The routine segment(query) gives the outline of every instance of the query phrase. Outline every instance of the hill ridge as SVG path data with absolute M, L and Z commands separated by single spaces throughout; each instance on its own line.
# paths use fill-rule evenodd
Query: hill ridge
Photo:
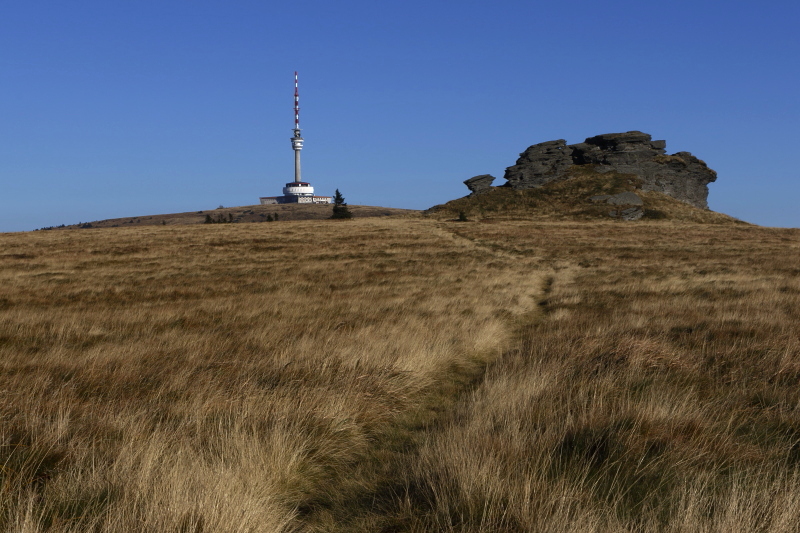
M 117 227 L 130 227 L 156 225 L 191 225 L 204 223 L 208 217 L 212 220 L 232 223 L 251 222 L 267 222 L 273 220 L 322 220 L 330 218 L 332 205 L 295 204 L 257 205 L 226 207 L 187 212 L 170 213 L 106 219 L 40 228 L 44 230 L 59 229 L 83 229 Z M 355 205 L 347 205 L 355 218 L 405 215 L 418 212 L 414 210 L 375 206 Z

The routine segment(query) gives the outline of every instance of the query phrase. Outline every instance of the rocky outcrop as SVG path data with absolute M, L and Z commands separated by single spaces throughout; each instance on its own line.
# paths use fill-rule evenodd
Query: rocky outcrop
M 485 174 L 470 178 L 464 181 L 464 183 L 470 190 L 472 194 L 476 194 L 490 190 L 492 182 L 496 179 L 493 175 Z
M 635 205 L 639 206 L 643 205 L 643 200 L 639 196 L 632 192 L 628 191 L 626 191 L 613 195 L 601 195 L 593 196 L 589 198 L 592 202 L 604 202 L 611 205 Z
M 609 216 L 615 218 L 619 218 L 628 221 L 633 221 L 638 220 L 644 216 L 644 212 L 641 208 L 635 207 L 630 207 L 625 209 L 619 210 L 613 210 L 609 212 Z
M 614 210 L 609 211 L 609 216 L 626 220 L 637 220 L 643 217 L 644 211 L 641 206 L 645 205 L 642 198 L 630 191 L 625 191 L 612 195 L 598 195 L 590 197 L 589 200 L 595 203 L 604 203 L 615 206 L 624 206 L 624 209 Z
M 607 134 L 588 138 L 582 143 L 567 145 L 565 140 L 550 141 L 531 146 L 521 154 L 515 165 L 507 168 L 505 173 L 506 185 L 516 189 L 526 189 L 540 187 L 546 183 L 568 178 L 573 167 L 590 165 L 599 173 L 612 172 L 635 175 L 641 179 L 641 189 L 647 191 L 658 191 L 700 208 L 707 208 L 708 184 L 716 180 L 716 172 L 710 169 L 705 163 L 688 152 L 680 152 L 670 155 L 665 154 L 666 142 L 662 140 L 653 141 L 650 135 L 637 131 Z
M 515 165 L 506 169 L 505 178 L 510 186 L 516 189 L 524 189 L 538 187 L 550 181 L 564 177 L 569 169 L 573 164 L 572 154 L 573 148 L 566 145 L 566 141 L 562 139 L 538 144 L 531 146 L 521 154 Z

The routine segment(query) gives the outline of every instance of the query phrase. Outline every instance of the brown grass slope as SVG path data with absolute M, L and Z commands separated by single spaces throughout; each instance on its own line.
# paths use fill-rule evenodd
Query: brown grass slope
M 427 213 L 439 219 L 454 218 L 463 213 L 469 218 L 511 218 L 577 220 L 608 220 L 610 211 L 624 209 L 619 207 L 590 201 L 591 197 L 597 195 L 611 195 L 626 191 L 633 191 L 643 199 L 644 219 L 667 220 L 678 220 L 700 223 L 742 223 L 733 218 L 723 214 L 697 208 L 661 193 L 640 190 L 641 180 L 633 175 L 613 173 L 598 173 L 591 167 L 573 167 L 569 179 L 549 183 L 539 188 L 523 190 L 515 190 L 509 187 L 495 187 L 486 192 L 457 199 L 429 209 Z
M 800 512 L 800 231 L 737 226 L 658 223 L 624 224 L 505 222 L 493 224 L 459 224 L 459 235 L 523 257 L 536 257 L 555 271 L 540 305 L 545 317 L 517 329 L 518 344 L 490 368 L 480 388 L 460 402 L 445 428 L 432 434 L 409 476 L 409 485 L 421 488 L 408 503 L 405 516 L 416 531 L 667 531 L 671 532 L 742 531 L 798 531 Z
M 277 215 L 278 221 L 301 220 L 321 220 L 330 218 L 333 205 L 289 204 L 259 205 L 228 207 L 191 212 L 116 218 L 68 225 L 52 229 L 77 229 L 131 227 L 157 225 L 177 225 L 202 224 L 208 216 L 215 220 L 221 219 L 227 222 L 267 222 L 269 217 L 274 219 Z M 372 206 L 353 205 L 348 207 L 355 218 L 371 217 L 400 216 L 418 213 L 413 210 Z
M 0 531 L 365 531 L 791 532 L 800 519 L 800 231 L 740 225 L 661 221 L 505 220 L 462 223 L 422 219 L 371 218 L 344 222 L 326 221 L 135 228 L 0 235 Z
M 511 317 L 533 310 L 544 280 L 535 268 L 511 268 L 512 258 L 484 249 L 427 221 L 368 218 L 354 220 L 132 228 L 0 235 L 0 531 L 283 531 L 309 527 L 336 529 L 352 522 L 368 531 L 383 518 L 367 513 L 353 501 L 369 501 L 377 509 L 391 501 L 403 457 L 416 447 L 416 439 L 505 346 Z

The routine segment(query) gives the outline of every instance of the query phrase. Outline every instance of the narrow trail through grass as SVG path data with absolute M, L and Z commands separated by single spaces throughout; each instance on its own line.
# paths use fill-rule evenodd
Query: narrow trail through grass
M 307 513 L 301 513 L 302 530 L 333 532 L 382 532 L 407 531 L 412 525 L 408 513 L 431 513 L 434 509 L 421 509 L 427 502 L 408 474 L 418 466 L 421 447 L 428 441 L 437 439 L 454 419 L 458 405 L 469 401 L 469 396 L 483 383 L 488 369 L 512 354 L 518 354 L 524 340 L 524 332 L 543 317 L 543 309 L 540 305 L 553 280 L 538 267 L 530 272 L 535 288 L 523 283 L 514 290 L 525 297 L 518 299 L 512 309 L 496 309 L 494 313 L 504 322 L 503 334 L 496 337 L 482 350 L 464 354 L 443 364 L 432 373 L 431 382 L 417 393 L 417 405 L 375 430 L 368 452 L 350 473 L 343 475 L 360 488 L 343 501 L 316 501 Z M 430 227 L 433 234 L 483 254 L 489 265 L 499 260 L 519 262 L 519 256 L 500 247 L 480 243 L 454 231 L 451 223 L 436 223 Z M 529 269 L 533 262 L 523 262 Z M 368 476 L 359 480 L 359 474 Z
M 420 449 L 415 468 L 409 475 L 420 499 L 407 507 L 403 530 L 459 532 L 512 531 L 607 533 L 628 531 L 684 533 L 727 531 L 796 532 L 800 517 L 800 472 L 797 449 L 800 421 L 797 382 L 800 366 L 800 286 L 796 262 L 800 248 L 799 230 L 676 224 L 597 224 L 508 221 L 460 226 L 459 231 L 478 241 L 492 241 L 519 255 L 535 256 L 553 272 L 544 282 L 540 317 L 516 329 L 515 346 L 488 368 L 479 385 L 453 408 L 452 415 Z

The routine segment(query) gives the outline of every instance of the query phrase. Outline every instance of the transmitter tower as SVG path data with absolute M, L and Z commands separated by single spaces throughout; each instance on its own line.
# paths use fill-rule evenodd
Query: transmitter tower
M 301 158 L 300 156 L 304 140 L 301 135 L 301 131 L 299 123 L 299 113 L 300 111 L 299 102 L 298 74 L 295 70 L 294 107 L 294 121 L 295 125 L 293 131 L 294 135 L 291 139 L 292 146 L 295 156 L 295 176 L 294 183 L 301 183 Z
M 301 151 L 303 147 L 304 140 L 301 134 L 299 115 L 300 110 L 299 100 L 298 74 L 295 70 L 294 77 L 294 122 L 293 135 L 291 139 L 292 148 L 294 152 L 294 181 L 285 184 L 283 188 L 283 196 L 267 197 L 259 197 L 262 205 L 274 204 L 297 203 L 330 204 L 333 199 L 329 196 L 314 196 L 314 189 L 310 183 L 302 180 L 301 171 Z

